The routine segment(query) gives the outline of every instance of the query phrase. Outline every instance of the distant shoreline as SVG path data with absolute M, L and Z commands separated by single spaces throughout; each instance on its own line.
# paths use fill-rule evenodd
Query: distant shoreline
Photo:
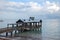
M 3 20 L 0 20 L 0 22 L 3 22 Z

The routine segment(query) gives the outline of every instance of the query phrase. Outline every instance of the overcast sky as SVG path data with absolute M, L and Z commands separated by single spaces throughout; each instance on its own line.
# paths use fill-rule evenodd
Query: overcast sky
M 17 19 L 23 18 L 27 18 L 31 16 L 38 18 L 41 18 L 39 17 L 44 18 L 60 18 L 60 0 L 0 0 L 0 19 L 15 19 L 19 18 Z

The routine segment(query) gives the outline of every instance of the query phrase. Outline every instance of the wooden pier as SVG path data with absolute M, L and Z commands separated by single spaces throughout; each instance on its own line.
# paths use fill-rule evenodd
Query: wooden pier
M 42 28 L 42 21 L 38 22 L 22 22 L 11 24 L 7 24 L 7 27 L 5 28 L 1 28 L 0 31 L 0 35 L 2 33 L 6 33 L 6 35 L 7 37 L 9 32 L 12 37 L 13 33 L 14 30 L 16 35 L 17 31 L 20 32 L 18 31 L 22 32 L 26 30 L 33 30 L 38 29 L 38 31 L 41 26 Z

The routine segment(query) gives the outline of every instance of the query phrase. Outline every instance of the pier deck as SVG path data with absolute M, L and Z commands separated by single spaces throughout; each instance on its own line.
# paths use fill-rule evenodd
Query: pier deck
M 5 28 L 1 28 L 0 31 L 0 35 L 2 33 L 6 33 L 6 36 L 8 36 L 8 33 L 11 33 L 11 37 L 14 30 L 16 34 L 17 31 L 19 31 L 23 32 L 25 30 L 32 30 L 39 29 L 42 25 L 42 23 L 40 22 L 25 22 L 23 23 L 19 23 L 11 24 L 7 24 L 7 27 Z

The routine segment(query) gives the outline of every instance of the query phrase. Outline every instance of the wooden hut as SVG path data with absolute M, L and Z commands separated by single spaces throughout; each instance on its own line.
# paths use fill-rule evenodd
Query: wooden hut
M 23 28 L 28 30 L 40 28 L 42 25 L 42 20 L 36 21 L 38 20 L 26 20 L 24 21 L 20 19 L 17 21 L 15 22 L 19 25 L 16 26 L 20 27 L 24 27 Z

